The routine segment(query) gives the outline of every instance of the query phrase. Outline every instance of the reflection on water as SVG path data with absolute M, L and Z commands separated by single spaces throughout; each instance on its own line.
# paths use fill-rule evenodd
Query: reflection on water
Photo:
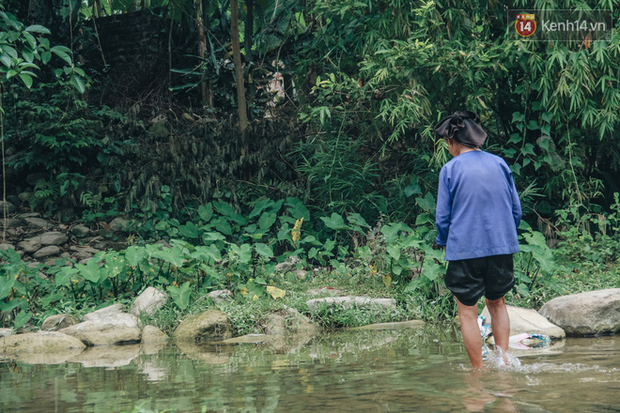
M 473 371 L 460 341 L 454 332 L 427 330 L 338 332 L 326 334 L 311 341 L 291 339 L 256 345 L 167 348 L 155 354 L 140 353 L 128 363 L 119 363 L 113 367 L 102 367 L 85 356 L 75 362 L 55 365 L 33 365 L 11 361 L 0 362 L 0 412 L 111 412 L 134 411 L 217 412 L 366 412 L 483 411 L 512 412 L 617 411 L 620 391 L 620 340 L 616 337 L 570 339 L 549 349 L 518 353 L 519 361 L 508 367 L 500 367 L 487 360 L 488 371 Z

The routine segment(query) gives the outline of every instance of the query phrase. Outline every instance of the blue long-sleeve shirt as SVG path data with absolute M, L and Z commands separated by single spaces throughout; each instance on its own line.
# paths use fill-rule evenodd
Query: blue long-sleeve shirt
M 446 261 L 469 259 L 495 255 L 511 254 L 519 251 L 517 231 L 522 215 L 521 205 L 511 172 L 505 161 L 501 158 L 483 151 L 470 151 L 458 155 L 443 166 L 440 173 L 436 214 L 437 244 L 446 246 Z

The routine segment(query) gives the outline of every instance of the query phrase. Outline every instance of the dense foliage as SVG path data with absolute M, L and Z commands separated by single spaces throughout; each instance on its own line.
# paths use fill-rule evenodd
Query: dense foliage
M 229 1 L 184 0 L 118 1 L 96 0 L 57 0 L 34 10 L 25 2 L 9 1 L 0 7 L 0 93 L 4 174 L 9 193 L 32 192 L 29 207 L 61 221 L 80 219 L 92 225 L 124 213 L 135 221 L 129 248 L 118 252 L 103 252 L 88 264 L 61 262 L 42 269 L 52 277 L 43 281 L 18 257 L 5 252 L 0 289 L 3 313 L 19 327 L 50 304 L 63 309 L 67 290 L 71 308 L 129 298 L 149 284 L 168 289 L 178 309 L 186 310 L 192 297 L 222 286 L 251 296 L 266 296 L 268 286 L 284 290 L 286 277 L 273 276 L 275 265 L 295 257 L 297 269 L 320 268 L 319 274 L 359 277 L 362 290 L 380 280 L 381 291 L 397 296 L 405 317 L 449 314 L 454 308 L 437 281 L 444 268 L 441 251 L 432 249 L 437 172 L 450 157 L 443 142 L 435 142 L 431 127 L 444 115 L 464 108 L 478 112 L 490 136 L 485 149 L 504 157 L 512 168 L 525 213 L 514 298 L 535 308 L 551 296 L 578 289 L 610 285 L 618 249 L 618 189 L 620 145 L 614 137 L 620 114 L 620 32 L 607 41 L 533 42 L 507 36 L 506 9 L 520 7 L 549 9 L 590 8 L 611 10 L 616 27 L 620 16 L 617 1 L 412 1 L 244 0 L 239 6 L 240 51 L 232 39 Z M 163 22 L 157 36 L 165 51 L 153 56 L 158 70 L 147 83 L 127 83 L 127 67 L 119 68 L 102 45 L 99 29 L 103 20 L 126 12 L 147 14 Z M 588 287 L 578 275 L 585 267 L 601 276 Z M 243 76 L 233 71 L 237 52 L 243 54 Z M 171 242 L 168 249 L 152 243 L 163 238 Z M 248 127 L 237 123 L 240 113 L 248 118 Z M 279 94 L 269 88 L 277 79 L 281 86 Z M 246 91 L 240 105 L 239 85 Z

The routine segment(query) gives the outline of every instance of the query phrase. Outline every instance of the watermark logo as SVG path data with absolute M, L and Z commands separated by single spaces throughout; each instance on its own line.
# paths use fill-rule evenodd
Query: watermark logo
M 550 10 L 528 9 L 510 9 L 508 13 L 508 38 L 535 41 L 569 41 L 584 42 L 588 44 L 592 41 L 611 40 L 613 27 L 611 10 L 583 10 L 561 9 Z
M 537 26 L 535 18 L 535 14 L 529 13 L 520 13 L 516 15 L 515 29 L 518 34 L 523 37 L 529 37 L 533 35 L 536 31 Z

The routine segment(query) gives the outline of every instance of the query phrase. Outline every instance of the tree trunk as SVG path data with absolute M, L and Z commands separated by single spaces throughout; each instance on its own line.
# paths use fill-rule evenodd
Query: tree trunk
M 239 11 L 238 0 L 231 0 L 231 31 L 234 67 L 236 80 L 239 118 L 239 125 L 240 131 L 243 135 L 248 126 L 247 105 L 245 95 L 245 91 L 243 71 L 241 59 L 240 48 L 239 23 Z M 246 142 L 243 153 L 247 155 L 248 150 Z
M 205 31 L 204 8 L 203 0 L 198 0 L 196 9 L 196 21 L 198 36 L 198 54 L 202 64 L 204 64 L 206 52 L 206 36 Z M 213 104 L 209 87 L 206 81 L 202 81 L 200 85 L 201 93 L 201 98 L 202 104 L 212 108 Z
M 246 62 L 252 62 L 252 54 L 253 32 L 253 18 L 254 0 L 246 0 L 247 11 L 245 25 L 245 46 L 244 44 Z

